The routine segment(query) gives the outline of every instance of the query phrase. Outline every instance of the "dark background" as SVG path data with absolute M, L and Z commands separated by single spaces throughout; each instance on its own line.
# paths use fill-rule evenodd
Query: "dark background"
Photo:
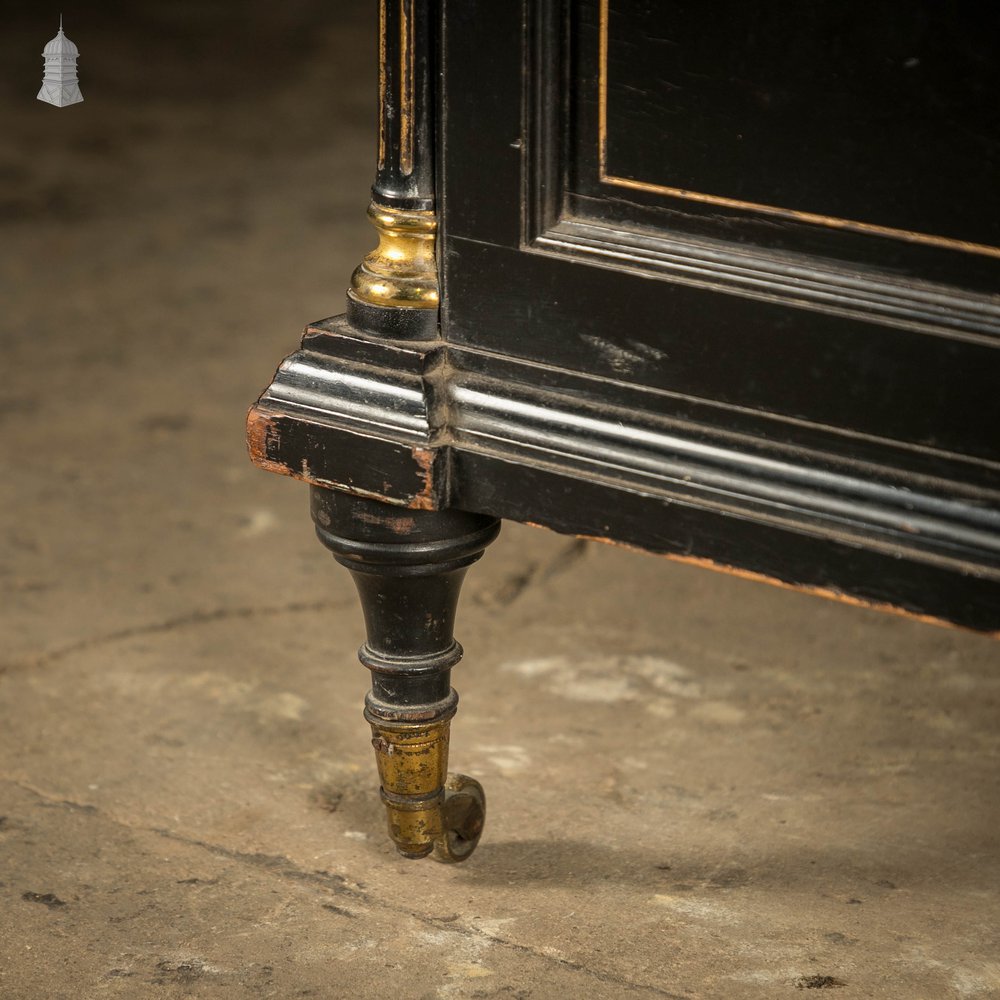
M 243 441 L 245 412 L 310 321 L 342 311 L 348 277 L 375 237 L 365 217 L 375 150 L 376 6 L 369 3 L 164 2 L 91 4 L 62 9 L 66 34 L 78 47 L 82 103 L 59 109 L 35 99 L 42 80 L 42 48 L 58 29 L 60 9 L 28 5 L 4 12 L 0 49 L 0 422 L 4 451 L 0 488 L 8 526 L 0 536 L 0 582 L 6 581 L 10 619 L 4 635 L 11 657 L 41 641 L 57 643 L 91 622 L 94 589 L 103 592 L 103 625 L 113 630 L 136 614 L 156 617 L 190 605 L 186 588 L 210 581 L 214 594 L 252 590 L 242 558 L 251 554 L 221 526 L 250 520 L 248 491 L 272 488 L 302 509 L 301 538 L 309 537 L 305 492 L 251 469 Z M 149 569 L 138 581 L 127 576 L 135 566 Z

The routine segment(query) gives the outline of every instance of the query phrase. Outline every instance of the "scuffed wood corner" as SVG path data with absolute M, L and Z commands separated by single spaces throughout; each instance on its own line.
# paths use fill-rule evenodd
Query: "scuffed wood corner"
M 413 509 L 430 510 L 438 509 L 438 505 L 435 494 L 444 492 L 439 488 L 435 478 L 435 460 L 438 453 L 436 449 L 415 447 L 412 451 L 412 455 L 417 465 L 417 474 L 423 485 L 410 505 Z
M 252 463 L 263 470 L 285 475 L 293 475 L 290 470 L 270 457 L 280 444 L 280 431 L 272 417 L 262 412 L 255 403 L 248 412 L 246 424 L 246 437 L 248 453 Z
M 373 499 L 412 510 L 438 510 L 447 506 L 447 480 L 448 454 L 446 446 L 430 447 L 359 435 L 356 431 L 316 424 L 260 405 L 260 400 L 248 412 L 246 426 L 247 448 L 251 462 L 258 468 L 310 484 Z

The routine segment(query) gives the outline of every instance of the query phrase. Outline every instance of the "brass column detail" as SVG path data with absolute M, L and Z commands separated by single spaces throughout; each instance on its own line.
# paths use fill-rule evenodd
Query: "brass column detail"
M 357 299 L 377 306 L 405 308 L 437 309 L 439 303 L 435 248 L 437 221 L 434 211 L 390 208 L 373 202 L 368 209 L 368 215 L 379 235 L 379 245 L 367 255 L 351 276 L 350 294 Z

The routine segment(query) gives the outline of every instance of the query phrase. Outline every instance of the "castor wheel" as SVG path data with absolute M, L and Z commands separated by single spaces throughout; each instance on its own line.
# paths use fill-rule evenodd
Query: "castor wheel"
M 484 790 L 477 780 L 462 774 L 449 775 L 445 788 L 445 798 L 442 810 L 442 835 L 435 841 L 432 857 L 440 863 L 459 863 L 470 857 L 477 847 L 484 827 L 486 815 L 486 802 Z

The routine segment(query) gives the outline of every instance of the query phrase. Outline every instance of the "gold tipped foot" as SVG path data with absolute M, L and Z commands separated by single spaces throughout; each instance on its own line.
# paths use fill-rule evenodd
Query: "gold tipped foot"
M 467 859 L 477 847 L 485 822 L 485 793 L 477 781 L 464 775 L 446 775 L 451 714 L 428 723 L 386 722 L 366 711 L 366 717 L 372 727 L 373 742 L 381 783 L 381 798 L 386 807 L 389 834 L 400 854 L 415 859 L 430 856 L 442 863 L 456 863 Z

